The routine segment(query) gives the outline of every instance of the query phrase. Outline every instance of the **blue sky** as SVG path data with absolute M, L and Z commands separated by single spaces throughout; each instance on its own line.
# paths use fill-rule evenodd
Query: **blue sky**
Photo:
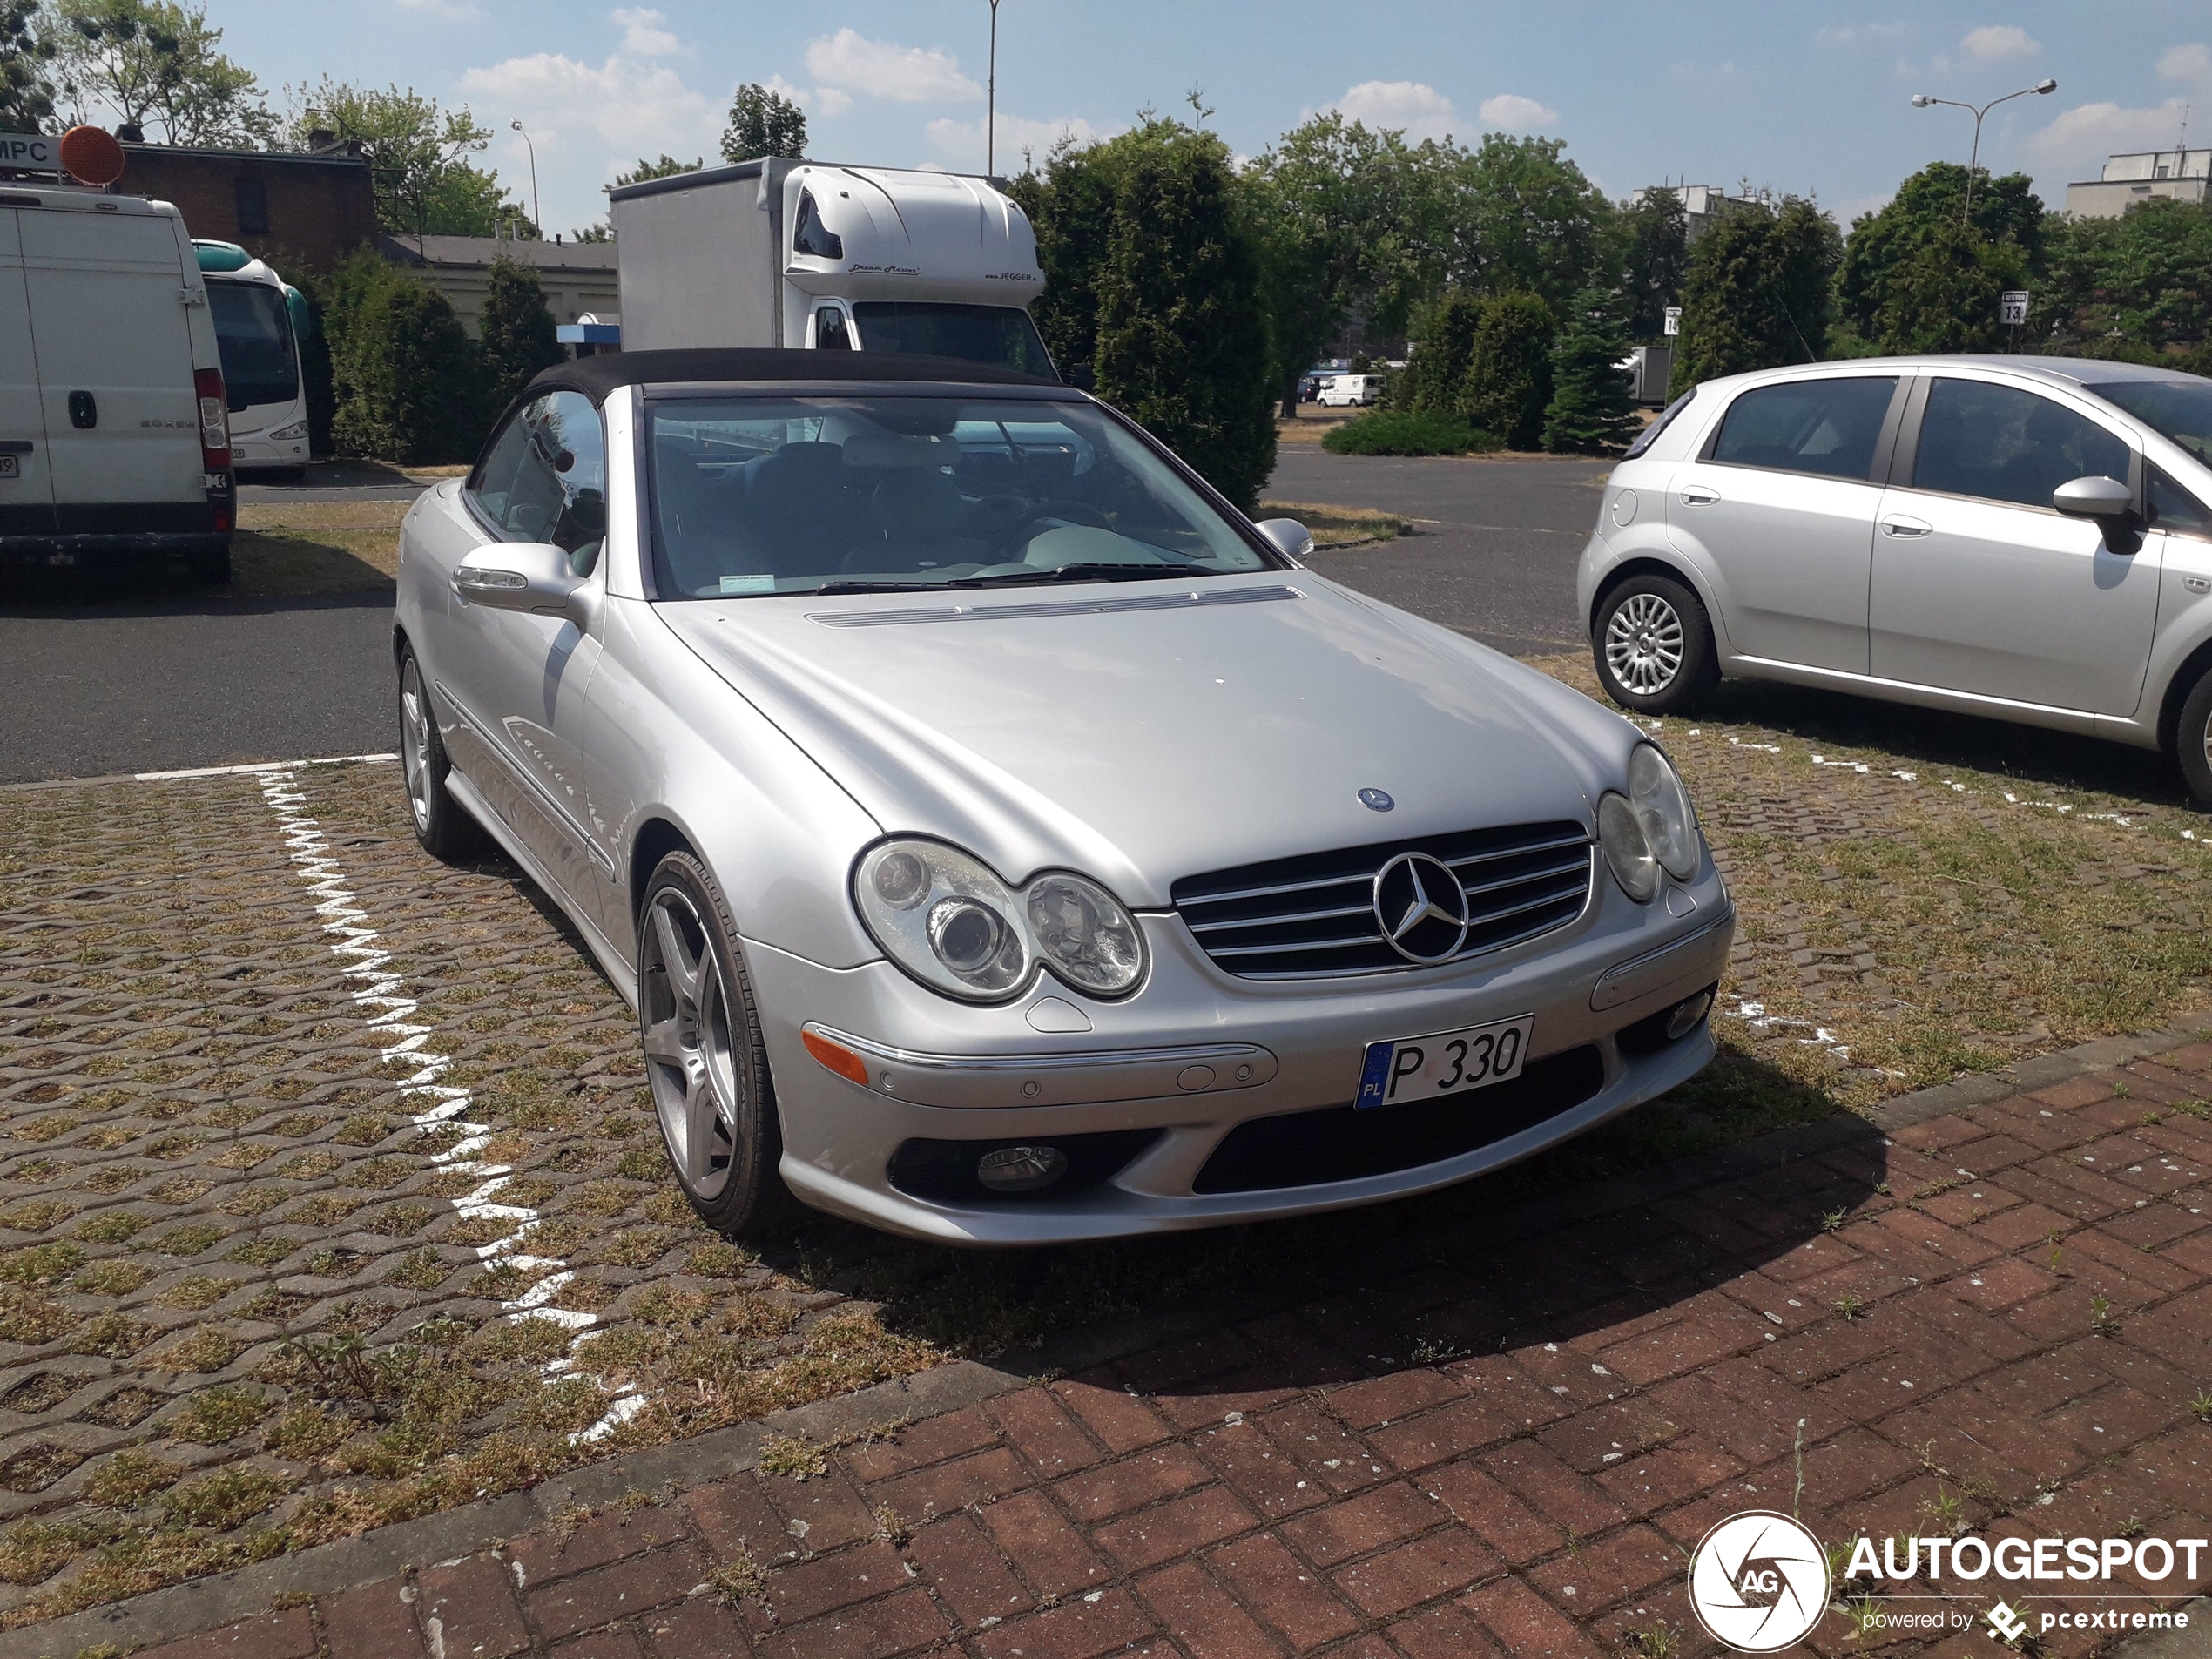
M 1307 114 L 1331 106 L 1421 136 L 1501 130 L 1554 135 L 1613 196 L 1662 179 L 1814 194 L 1848 222 L 1930 158 L 1965 159 L 1973 124 L 1961 111 L 1909 107 L 1914 91 L 1978 102 L 2055 75 L 2059 91 L 2002 105 L 1984 126 L 1984 163 L 2031 172 L 2052 206 L 2110 151 L 2172 146 L 2188 105 L 2195 142 L 2212 145 L 2212 9 L 2202 1 L 1852 9 L 1692 0 L 1667 6 L 1559 0 L 1543 5 L 1278 0 L 1264 8 L 1147 0 L 1002 0 L 999 21 L 999 170 L 1015 171 L 1022 146 L 1117 131 L 1144 105 L 1176 111 L 1196 84 L 1232 147 L 1253 153 Z M 488 158 L 528 200 L 529 169 L 512 118 L 532 132 L 546 228 L 564 231 L 602 217 L 601 185 L 639 155 L 712 153 L 732 87 L 749 79 L 780 85 L 807 108 L 815 157 L 877 164 L 981 168 L 988 0 L 793 5 L 674 1 L 624 7 L 554 0 L 208 0 L 226 50 L 275 91 L 330 72 L 354 81 L 395 82 L 469 107 L 500 134 Z

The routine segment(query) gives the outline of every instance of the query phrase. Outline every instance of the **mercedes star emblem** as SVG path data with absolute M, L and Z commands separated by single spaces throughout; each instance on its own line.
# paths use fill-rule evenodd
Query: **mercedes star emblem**
M 1469 907 L 1463 888 L 1449 867 L 1431 854 L 1413 852 L 1398 853 L 1384 864 L 1374 878 L 1372 908 L 1385 938 L 1399 954 L 1417 964 L 1433 964 L 1451 958 L 1462 949 L 1469 925 Z

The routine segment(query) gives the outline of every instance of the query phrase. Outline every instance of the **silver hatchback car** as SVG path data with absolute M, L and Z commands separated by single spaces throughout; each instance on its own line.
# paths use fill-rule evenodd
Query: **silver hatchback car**
M 1733 932 L 1730 904 L 1671 764 L 1629 724 L 1545 675 L 1315 577 L 1289 554 L 1311 542 L 1287 520 L 1256 528 L 1136 427 L 1077 390 L 944 359 L 792 351 L 620 354 L 547 370 L 502 421 L 471 475 L 426 491 L 402 527 L 395 648 L 409 806 L 425 846 L 454 856 L 487 830 L 563 910 L 639 1019 L 644 1067 L 675 1174 L 702 1217 L 733 1233 L 759 1226 L 783 1193 L 869 1224 L 953 1243 L 1056 1242 L 1322 1211 L 1440 1186 L 1523 1157 L 1675 1087 L 1712 1057 L 1708 1011 Z
M 2087 733 L 2174 754 L 2199 803 L 2212 808 L 2212 381 L 2156 368 L 2072 359 L 1962 356 L 1849 361 L 1713 380 L 1676 401 L 1614 469 L 1578 570 L 1578 597 L 1604 687 L 1624 707 L 1658 715 L 1688 709 L 1725 673 L 1796 682 Z

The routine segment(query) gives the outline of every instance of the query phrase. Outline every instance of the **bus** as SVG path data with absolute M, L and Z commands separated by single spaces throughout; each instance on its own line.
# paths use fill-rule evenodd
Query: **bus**
M 227 395 L 233 465 L 240 475 L 253 473 L 295 481 L 304 475 L 310 451 L 298 341 L 309 330 L 306 299 L 264 262 L 233 243 L 196 239 L 193 243 L 214 323 Z

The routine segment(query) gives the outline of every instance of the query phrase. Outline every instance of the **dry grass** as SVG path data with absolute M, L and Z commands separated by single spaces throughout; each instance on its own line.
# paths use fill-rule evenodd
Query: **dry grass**
M 1325 503 L 1264 501 L 1258 503 L 1254 518 L 1290 517 L 1302 523 L 1312 534 L 1318 547 L 1328 547 L 1392 540 L 1409 531 L 1412 526 L 1397 513 L 1379 509 Z

